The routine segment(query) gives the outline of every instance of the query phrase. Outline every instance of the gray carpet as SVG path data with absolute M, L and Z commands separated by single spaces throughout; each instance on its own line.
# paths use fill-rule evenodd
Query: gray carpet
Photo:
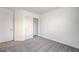
M 4 43 L 5 44 L 10 46 L 11 47 L 4 48 L 0 48 L 0 52 L 78 52 L 79 50 L 79 49 L 74 48 L 60 43 L 47 39 L 42 37 L 34 36 L 34 38 L 23 41 L 15 41 L 17 42 L 13 41 Z

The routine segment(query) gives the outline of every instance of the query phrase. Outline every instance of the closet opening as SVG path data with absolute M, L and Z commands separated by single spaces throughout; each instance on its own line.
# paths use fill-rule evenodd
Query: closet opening
M 36 36 L 38 36 L 38 18 L 33 18 L 33 37 Z

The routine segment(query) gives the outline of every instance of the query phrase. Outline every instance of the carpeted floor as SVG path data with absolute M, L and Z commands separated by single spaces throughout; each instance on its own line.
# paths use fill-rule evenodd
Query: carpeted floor
M 34 38 L 23 41 L 15 41 L 17 42 L 13 41 L 4 43 L 2 43 L 7 45 L 5 46 L 9 46 L 7 47 L 0 48 L 0 52 L 78 52 L 79 50 L 79 49 L 74 48 L 60 43 L 47 39 L 42 37 L 36 36 L 34 36 Z

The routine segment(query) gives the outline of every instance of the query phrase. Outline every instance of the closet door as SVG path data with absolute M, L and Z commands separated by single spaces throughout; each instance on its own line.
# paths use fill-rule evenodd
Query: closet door
M 26 15 L 25 20 L 25 38 L 28 39 L 33 38 L 33 18 L 31 17 L 27 17 Z
M 4 42 L 8 41 L 13 40 L 13 13 L 9 11 L 4 9 L 0 9 L 0 43 L 3 42 Z

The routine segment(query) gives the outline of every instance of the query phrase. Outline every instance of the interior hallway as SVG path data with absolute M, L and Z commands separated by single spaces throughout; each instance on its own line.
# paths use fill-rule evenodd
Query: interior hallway
M 0 51 L 5 52 L 78 52 L 79 50 L 79 49 L 74 48 L 60 43 L 47 39 L 42 37 L 34 36 L 34 38 L 26 40 L 27 41 L 17 41 L 13 42 L 15 41 L 3 43 L 1 44 L 5 44 L 7 46 L 8 44 L 8 47 L 0 48 Z

